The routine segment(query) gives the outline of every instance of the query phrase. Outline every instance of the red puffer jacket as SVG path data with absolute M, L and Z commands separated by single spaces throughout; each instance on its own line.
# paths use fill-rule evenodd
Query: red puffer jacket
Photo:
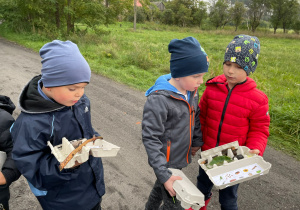
M 254 80 L 248 77 L 246 81 L 238 84 L 230 90 L 227 85 L 226 79 L 224 75 L 220 75 L 206 82 L 206 89 L 203 94 L 199 104 L 200 108 L 200 119 L 203 136 L 204 145 L 202 147 L 203 151 L 238 140 L 240 146 L 246 146 L 251 149 L 259 149 L 261 157 L 263 154 L 267 143 L 267 139 L 269 135 L 269 131 L 270 117 L 268 111 L 269 108 L 267 96 L 261 91 L 256 88 L 256 84 Z

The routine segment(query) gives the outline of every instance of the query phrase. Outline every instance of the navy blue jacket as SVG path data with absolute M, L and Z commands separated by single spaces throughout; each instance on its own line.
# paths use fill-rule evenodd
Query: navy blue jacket
M 37 87 L 40 76 L 35 76 L 28 84 L 21 93 L 19 102 L 22 111 L 11 130 L 14 143 L 13 153 L 13 157 L 19 170 L 28 181 L 33 192 L 37 197 L 44 210 L 56 209 L 71 210 L 78 209 L 87 210 L 91 209 L 98 203 L 105 192 L 103 173 L 103 168 L 101 158 L 95 158 L 90 156 L 88 161 L 73 169 L 65 169 L 60 172 L 58 167 L 59 163 L 53 155 L 50 149 L 47 145 L 48 140 L 55 146 L 62 143 L 62 138 L 65 137 L 69 140 L 84 138 L 90 139 L 93 135 L 100 136 L 91 126 L 90 100 L 84 95 L 73 107 L 67 107 L 62 105 L 45 99 L 39 94 Z

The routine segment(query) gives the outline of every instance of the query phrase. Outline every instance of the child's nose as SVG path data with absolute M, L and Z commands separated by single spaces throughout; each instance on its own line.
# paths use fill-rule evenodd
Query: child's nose
M 84 94 L 84 90 L 79 90 L 81 91 L 77 91 L 75 95 L 76 97 L 80 97 Z
M 232 74 L 233 72 L 234 74 L 234 70 L 232 66 L 230 67 L 229 68 L 228 72 Z
M 203 84 L 203 78 L 200 78 L 198 82 L 198 84 Z

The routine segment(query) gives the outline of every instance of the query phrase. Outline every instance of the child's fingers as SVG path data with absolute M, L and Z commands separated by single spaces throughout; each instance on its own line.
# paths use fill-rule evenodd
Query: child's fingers
M 176 180 L 182 180 L 182 177 L 178 176 L 173 176 L 173 178 L 174 182 Z
M 257 154 L 257 155 L 261 152 L 257 149 L 253 149 L 253 150 L 248 151 L 253 154 Z

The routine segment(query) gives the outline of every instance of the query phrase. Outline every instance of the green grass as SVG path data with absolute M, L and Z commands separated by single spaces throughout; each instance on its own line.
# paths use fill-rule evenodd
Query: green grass
M 247 34 L 252 35 L 252 32 L 246 31 L 223 30 L 211 31 L 202 31 L 197 28 L 181 28 L 173 26 L 162 26 L 155 24 L 137 24 L 137 31 L 133 32 L 133 23 L 122 23 L 122 28 L 119 23 L 100 28 L 96 35 L 90 32 L 84 36 L 72 35 L 67 38 L 77 43 L 82 53 L 87 60 L 94 72 L 130 86 L 136 89 L 143 91 L 147 90 L 155 81 L 160 75 L 169 73 L 169 63 L 170 55 L 168 52 L 168 44 L 173 38 L 181 39 L 188 36 L 193 36 L 198 39 L 202 46 L 208 54 L 210 61 L 209 73 L 206 74 L 205 79 L 206 80 L 217 75 L 222 74 L 222 65 L 224 52 L 228 43 L 232 40 L 235 35 L 242 34 Z M 299 35 L 293 34 L 285 34 L 279 33 L 275 35 L 269 30 L 259 30 L 254 35 L 260 39 L 261 45 L 261 50 L 258 67 L 255 73 L 251 77 L 257 82 L 258 88 L 265 92 L 269 98 L 271 122 L 269 144 L 274 148 L 283 151 L 300 160 L 300 96 L 300 76 L 298 67 L 300 39 Z M 41 35 L 26 34 L 22 35 L 13 33 L 7 30 L 0 25 L 0 35 L 19 44 L 37 51 L 47 42 L 52 41 L 46 37 Z M 201 94 L 206 86 L 202 85 L 199 90 Z

